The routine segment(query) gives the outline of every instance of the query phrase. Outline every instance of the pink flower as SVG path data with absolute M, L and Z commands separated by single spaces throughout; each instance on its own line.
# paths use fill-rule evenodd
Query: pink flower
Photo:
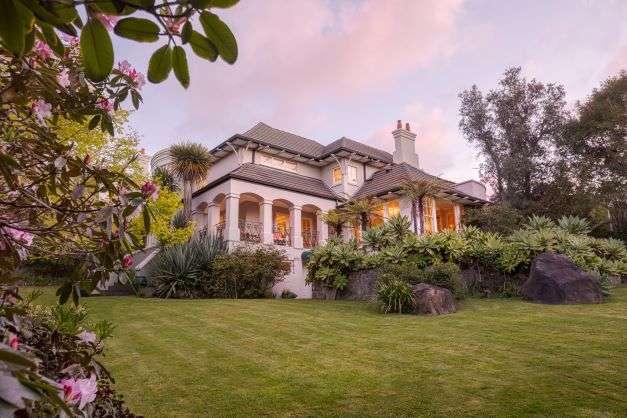
M 145 198 L 151 198 L 155 200 L 157 196 L 157 186 L 153 183 L 149 181 L 145 183 L 141 186 L 141 191 Z
M 130 63 L 126 59 L 118 64 L 118 68 L 120 72 L 129 77 L 135 85 L 137 89 L 141 89 L 145 84 L 145 78 L 143 74 L 132 67 Z
M 124 74 L 128 74 L 132 67 L 130 63 L 126 60 L 124 60 L 118 63 L 118 70 Z
M 51 117 L 52 113 L 51 111 L 52 109 L 52 105 L 40 99 L 38 99 L 31 104 L 31 110 L 35 116 L 37 120 L 40 125 L 45 125 L 45 118 Z
M 9 345 L 11 349 L 16 350 L 18 350 L 19 342 L 17 335 L 13 334 L 14 333 L 9 333 L 8 345 Z
M 107 99 L 103 99 L 98 102 L 97 101 L 96 107 L 106 111 L 107 112 L 111 113 L 114 109 L 112 102 Z
M 68 404 L 73 405 L 79 404 L 79 409 L 83 409 L 87 404 L 91 402 L 96 398 L 97 390 L 97 379 L 95 374 L 91 374 L 90 378 L 78 379 L 69 378 L 61 380 L 60 384 L 63 390 L 64 398 Z
M 67 69 L 63 69 L 57 76 L 57 81 L 61 87 L 66 88 L 70 85 L 69 73 Z
M 165 18 L 163 19 L 165 23 L 167 30 L 172 34 L 179 34 L 181 26 L 187 21 L 187 17 L 184 17 L 180 18 Z
M 79 401 L 80 397 L 80 389 L 76 380 L 71 378 L 63 379 L 60 383 L 63 389 L 64 395 L 64 399 L 68 404 L 73 405 Z
M 126 269 L 127 269 L 133 266 L 134 262 L 133 256 L 130 254 L 125 254 L 122 260 L 122 267 Z
M 51 48 L 44 42 L 40 40 L 36 40 L 34 46 L 34 50 L 37 55 L 43 60 L 49 59 L 49 58 L 53 57 L 53 52 Z
M 103 25 L 109 31 L 113 29 L 119 18 L 116 16 L 112 16 L 104 14 L 96 14 L 96 17 Z
M 83 331 L 76 335 L 77 339 L 78 338 L 84 343 L 88 344 L 91 343 L 95 343 L 96 341 L 96 333 L 87 331 Z
M 10 227 L 3 227 L 3 231 L 6 235 L 10 236 L 13 240 L 18 242 L 27 246 L 31 246 L 33 239 L 33 235 L 25 231 L 24 231 Z

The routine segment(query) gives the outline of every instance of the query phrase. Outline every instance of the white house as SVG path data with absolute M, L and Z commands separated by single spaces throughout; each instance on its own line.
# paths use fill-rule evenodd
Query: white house
M 276 246 L 285 250 L 292 263 L 292 273 L 273 290 L 278 294 L 286 287 L 302 298 L 311 298 L 311 287 L 305 284 L 301 254 L 306 250 L 324 242 L 333 233 L 323 221 L 323 214 L 351 198 L 373 196 L 385 202 L 377 219 L 382 221 L 398 213 L 410 216 L 411 203 L 398 193 L 401 184 L 406 180 L 427 179 L 440 183 L 441 191 L 437 197 L 426 199 L 424 211 L 425 227 L 427 233 L 447 228 L 458 229 L 463 207 L 483 205 L 486 201 L 485 186 L 473 180 L 457 184 L 431 175 L 421 170 L 415 142 L 416 136 L 407 123 L 403 129 L 400 119 L 393 133 L 395 149 L 393 154 L 344 137 L 327 145 L 259 123 L 242 134 L 235 134 L 211 151 L 216 160 L 206 181 L 197 185 L 193 194 L 194 217 L 198 227 L 221 235 L 231 247 L 247 242 Z M 151 166 L 155 168 L 170 161 L 165 153 L 161 150 L 153 158 Z

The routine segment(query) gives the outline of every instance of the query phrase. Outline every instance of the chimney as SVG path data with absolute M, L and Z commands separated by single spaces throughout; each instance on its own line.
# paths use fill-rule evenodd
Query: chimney
M 393 163 L 406 163 L 419 169 L 419 163 L 418 156 L 415 150 L 415 139 L 417 135 L 415 133 L 411 132 L 409 123 L 405 123 L 405 129 L 403 129 L 401 120 L 397 120 L 397 129 L 392 132 L 395 143 L 395 147 L 393 155 Z

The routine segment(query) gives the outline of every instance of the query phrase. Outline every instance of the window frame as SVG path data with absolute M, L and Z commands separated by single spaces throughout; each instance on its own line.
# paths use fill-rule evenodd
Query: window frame
M 344 176 L 340 167 L 336 166 L 331 168 L 331 179 L 334 186 L 342 184 L 343 178 Z M 336 169 L 338 173 L 339 171 L 339 178 L 337 181 L 335 177 Z
M 347 180 L 349 184 L 356 185 L 358 184 L 358 171 L 356 166 L 351 165 L 347 165 Z M 350 172 L 352 168 L 354 171 L 354 179 L 355 180 L 351 179 L 351 174 Z

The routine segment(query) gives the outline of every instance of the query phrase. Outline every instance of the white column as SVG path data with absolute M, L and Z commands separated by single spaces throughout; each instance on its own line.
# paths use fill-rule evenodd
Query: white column
M 219 222 L 220 210 L 220 206 L 213 202 L 208 204 L 207 209 L 207 229 L 208 233 L 215 234 L 216 232 L 216 226 Z
M 433 226 L 432 224 L 433 233 L 434 233 L 438 232 L 437 221 L 437 210 L 436 206 L 437 206 L 435 198 L 431 198 L 432 200 L 432 212 Z
M 388 203 L 386 200 L 383 206 L 383 212 L 384 222 L 386 222 L 389 218 L 389 210 Z
M 262 224 L 263 231 L 262 232 L 262 242 L 265 244 L 273 244 L 273 229 L 272 206 L 272 201 L 266 200 L 260 203 L 260 216 Z
M 352 223 L 348 222 L 346 222 L 342 227 L 342 236 L 343 240 L 347 242 L 354 238 L 353 231 L 353 227 Z
M 239 224 L 239 194 L 235 193 L 228 193 L 225 198 L 226 230 L 225 237 L 226 241 L 239 241 L 240 237 Z
M 456 231 L 460 231 L 461 227 L 461 209 L 459 204 L 455 203 L 454 206 L 454 211 L 455 225 Z
M 328 225 L 323 221 L 324 212 L 318 211 L 316 214 L 316 228 L 318 236 L 318 244 L 323 245 L 327 241 L 328 237 Z
M 292 247 L 297 248 L 303 248 L 302 228 L 301 217 L 301 206 L 292 206 L 290 209 L 290 216 L 292 240 Z

